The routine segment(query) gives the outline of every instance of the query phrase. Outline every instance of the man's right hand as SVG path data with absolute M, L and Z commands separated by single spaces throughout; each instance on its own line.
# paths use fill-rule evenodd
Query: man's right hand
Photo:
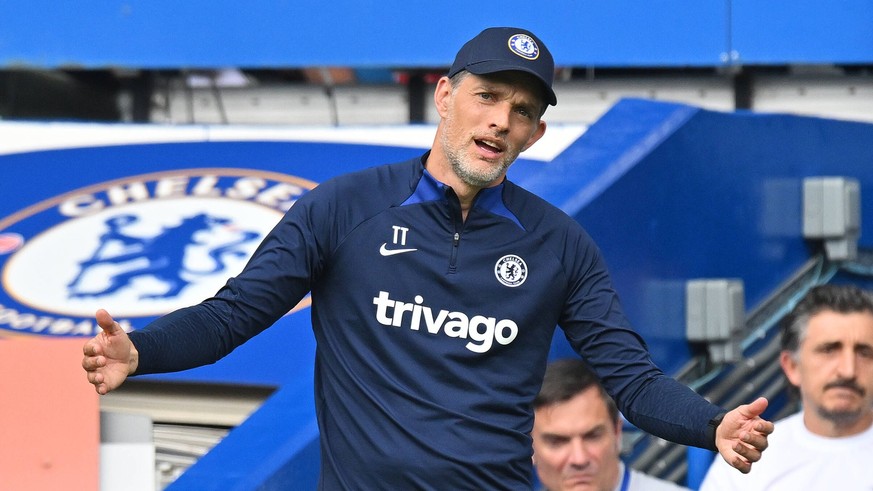
M 106 310 L 100 309 L 95 316 L 98 324 L 101 328 L 101 332 L 85 344 L 83 348 L 84 357 L 82 363 L 87 375 L 88 381 L 94 385 L 98 394 L 104 395 L 120 386 L 128 376 L 135 372 L 138 364 L 138 352 L 127 334 Z

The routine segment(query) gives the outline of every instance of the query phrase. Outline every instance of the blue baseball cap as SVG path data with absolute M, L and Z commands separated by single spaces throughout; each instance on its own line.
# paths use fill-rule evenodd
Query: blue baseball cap
M 554 78 L 554 60 L 544 43 L 528 30 L 511 27 L 492 27 L 484 30 L 460 48 L 447 76 L 451 77 L 464 70 L 477 75 L 481 75 L 503 71 L 523 71 L 536 76 L 542 83 L 545 89 L 546 101 L 551 105 L 556 105 L 557 101 L 552 85 Z

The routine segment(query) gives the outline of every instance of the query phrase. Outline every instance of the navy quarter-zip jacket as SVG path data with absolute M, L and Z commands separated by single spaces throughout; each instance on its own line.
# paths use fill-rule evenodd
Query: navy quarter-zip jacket
M 426 155 L 406 162 L 371 168 L 326 181 L 299 199 L 264 240 L 243 271 L 204 303 L 169 314 L 130 335 L 141 356 L 138 374 L 181 370 L 214 362 L 272 324 L 311 292 L 312 325 L 316 338 L 315 396 L 322 456 L 320 490 L 530 490 L 532 477 L 530 432 L 533 422 L 532 401 L 540 387 L 555 327 L 560 327 L 575 350 L 595 369 L 628 421 L 649 432 L 678 443 L 714 449 L 707 423 L 722 410 L 663 373 L 651 360 L 644 342 L 626 319 L 598 247 L 579 224 L 557 208 L 509 181 L 480 192 L 464 221 L 454 190 L 434 179 L 423 167 Z M 277 356 L 294 356 L 294 346 L 276 346 Z

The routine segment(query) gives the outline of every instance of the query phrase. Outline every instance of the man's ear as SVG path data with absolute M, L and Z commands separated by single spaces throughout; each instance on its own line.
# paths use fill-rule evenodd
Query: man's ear
M 443 76 L 438 80 L 434 94 L 434 102 L 436 110 L 441 118 L 445 118 L 448 112 L 448 105 L 450 101 L 452 93 L 452 86 L 451 81 L 447 76 Z
M 798 365 L 799 365 L 793 353 L 789 351 L 782 351 L 780 355 L 780 363 L 786 377 L 792 385 L 799 387 L 800 386 L 801 378 Z
M 615 432 L 616 436 L 615 440 L 616 450 L 616 455 L 621 455 L 622 447 L 622 420 L 620 416 L 616 423 Z
M 536 130 L 523 147 L 521 151 L 524 152 L 540 139 L 544 134 L 546 130 L 546 123 L 542 120 L 538 120 L 538 126 Z

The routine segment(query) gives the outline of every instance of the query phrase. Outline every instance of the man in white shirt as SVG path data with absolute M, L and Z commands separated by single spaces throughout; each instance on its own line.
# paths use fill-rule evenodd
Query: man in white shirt
M 803 410 L 776 423 L 775 430 L 769 439 L 767 458 L 758 463 L 749 474 L 734 472 L 722 459 L 716 458 L 702 483 L 701 491 L 740 490 L 744 491 L 873 490 L 873 295 L 854 286 L 823 285 L 812 289 L 783 321 L 781 328 L 782 351 L 780 361 L 788 381 L 799 390 Z
M 581 490 L 602 491 L 679 491 L 688 489 L 667 481 L 661 480 L 631 469 L 620 460 L 622 423 L 616 405 L 603 388 L 594 372 L 581 359 L 563 359 L 551 363 L 546 370 L 542 387 L 534 402 L 535 420 L 532 433 L 534 453 L 533 457 L 538 477 L 547 491 Z

